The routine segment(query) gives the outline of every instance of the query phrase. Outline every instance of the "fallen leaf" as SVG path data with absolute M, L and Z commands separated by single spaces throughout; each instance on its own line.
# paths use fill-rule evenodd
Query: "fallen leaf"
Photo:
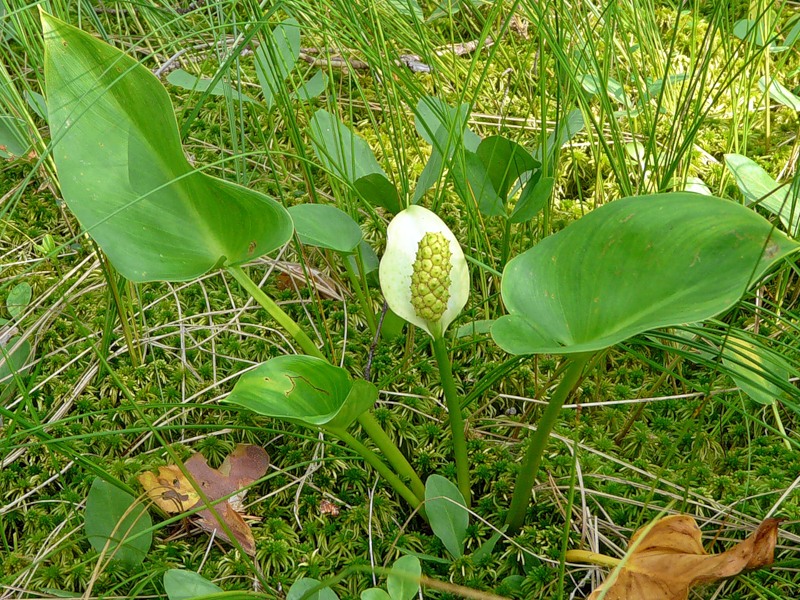
M 251 555 L 255 553 L 255 543 L 251 530 L 237 509 L 242 510 L 243 492 L 236 493 L 265 474 L 269 463 L 269 457 L 264 449 L 254 445 L 239 444 L 225 459 L 218 469 L 211 468 L 200 452 L 193 455 L 184 463 L 184 468 L 212 504 L 219 517 L 219 521 L 208 507 L 196 513 L 198 525 L 222 540 L 231 542 L 223 523 L 246 552 Z M 152 500 L 167 513 L 183 512 L 196 507 L 202 503 L 194 485 L 184 475 L 180 468 L 171 465 L 160 468 L 158 474 L 148 472 L 137 477 Z M 220 502 L 215 502 L 232 494 L 231 498 Z
M 620 567 L 590 596 L 589 600 L 682 600 L 688 599 L 689 589 L 696 585 L 734 576 L 746 569 L 756 569 L 772 564 L 780 519 L 766 519 L 753 534 L 724 553 L 712 555 L 706 554 L 701 541 L 701 531 L 694 519 L 686 515 L 676 515 L 664 518 L 639 530 L 632 536 L 630 544 L 631 551 L 623 560 Z
M 138 479 L 152 501 L 163 510 L 168 513 L 179 513 L 189 509 L 197 504 L 200 499 L 194 488 L 178 467 L 173 465 L 159 467 L 158 474 L 151 472 L 146 472 L 140 475 Z
M 318 269 L 313 268 L 294 262 L 278 261 L 274 263 L 276 268 L 280 273 L 277 278 L 277 286 L 279 290 L 294 289 L 295 287 L 304 288 L 309 284 L 323 297 L 335 300 L 342 301 L 343 299 L 340 286 L 331 278 Z

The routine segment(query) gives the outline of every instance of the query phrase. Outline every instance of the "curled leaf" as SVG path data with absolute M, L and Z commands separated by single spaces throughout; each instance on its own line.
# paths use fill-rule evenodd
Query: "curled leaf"
M 766 519 L 753 534 L 724 553 L 711 555 L 705 553 L 701 539 L 701 532 L 695 520 L 688 515 L 675 515 L 661 519 L 652 525 L 640 529 L 632 536 L 630 544 L 631 550 L 617 570 L 590 596 L 588 600 L 684 600 L 688 598 L 690 588 L 696 585 L 734 576 L 745 570 L 761 568 L 773 562 L 779 519 Z

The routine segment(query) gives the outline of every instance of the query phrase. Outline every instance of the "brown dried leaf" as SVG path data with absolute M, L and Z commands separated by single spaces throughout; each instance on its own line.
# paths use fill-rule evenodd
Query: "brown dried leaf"
M 192 455 L 184 464 L 185 469 L 213 506 L 219 517 L 219 521 L 208 507 L 197 513 L 199 527 L 226 541 L 231 541 L 221 522 L 225 524 L 245 551 L 251 554 L 255 554 L 255 543 L 251 530 L 229 501 L 237 499 L 240 508 L 242 495 L 235 493 L 266 474 L 269 463 L 269 456 L 263 448 L 252 445 L 239 444 L 225 459 L 218 469 L 210 468 L 205 458 L 199 453 Z M 150 496 L 161 508 L 170 513 L 181 512 L 197 506 L 201 502 L 199 494 L 177 466 L 167 466 L 159 468 L 159 474 L 145 473 L 138 478 Z M 215 502 L 232 494 L 237 494 L 228 500 Z
M 343 297 L 338 284 L 330 277 L 317 269 L 294 262 L 282 261 L 277 261 L 275 264 L 276 269 L 280 271 L 277 281 L 278 288 L 282 290 L 298 287 L 302 289 L 310 285 L 323 297 L 335 300 L 342 301 Z
M 706 554 L 701 541 L 701 532 L 694 518 L 684 515 L 676 515 L 661 519 L 651 526 L 640 529 L 631 538 L 630 547 L 634 549 L 624 559 L 621 568 L 592 593 L 588 600 L 687 600 L 690 587 L 736 575 L 746 569 L 754 569 L 769 565 L 773 562 L 779 519 L 766 519 L 753 534 L 724 553 L 713 555 Z

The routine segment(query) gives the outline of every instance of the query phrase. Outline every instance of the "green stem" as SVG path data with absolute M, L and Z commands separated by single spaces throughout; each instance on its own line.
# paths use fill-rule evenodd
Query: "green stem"
M 433 350 L 439 368 L 442 385 L 448 410 L 449 420 L 453 442 L 453 447 L 456 465 L 458 486 L 466 502 L 468 508 L 471 503 L 471 491 L 468 460 L 463 418 L 458 394 L 452 372 L 452 366 L 444 340 L 442 335 L 438 335 L 433 338 Z
M 419 509 L 423 503 L 420 500 L 386 464 L 382 462 L 378 456 L 354 437 L 342 429 L 326 429 L 331 433 L 343 441 L 360 455 L 393 487 L 396 492 L 406 500 L 413 509 Z
M 792 446 L 787 435 L 778 409 L 777 402 L 773 402 L 771 406 L 776 422 L 778 428 L 783 437 L 783 441 L 787 449 L 790 451 L 792 450 Z
M 536 430 L 529 440 L 527 449 L 518 473 L 510 507 L 506 517 L 507 533 L 512 536 L 519 530 L 523 523 L 526 510 L 531 498 L 532 490 L 550 435 L 558 420 L 559 415 L 566 400 L 577 384 L 579 380 L 584 367 L 591 357 L 593 353 L 584 353 L 574 355 L 563 376 L 552 396 L 537 426 Z
M 425 486 L 411 465 L 396 445 L 386 433 L 372 413 L 368 411 L 361 414 L 358 418 L 359 423 L 398 474 L 408 479 L 412 490 L 421 502 L 425 497 Z
M 261 290 L 238 265 L 226 267 L 228 271 L 250 294 L 294 339 L 300 346 L 306 354 L 327 360 L 324 355 L 294 320 L 277 305 L 274 300 Z
M 368 326 L 373 337 L 377 334 L 377 326 L 374 311 L 366 296 L 362 287 L 358 276 L 350 263 L 347 256 L 342 257 L 346 272 L 351 283 L 356 296 L 367 321 Z

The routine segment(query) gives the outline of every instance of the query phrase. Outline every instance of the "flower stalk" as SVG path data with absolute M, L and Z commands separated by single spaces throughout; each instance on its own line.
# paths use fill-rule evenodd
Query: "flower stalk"
M 438 366 L 448 412 L 457 472 L 458 486 L 467 504 L 470 504 L 471 491 L 464 421 L 444 334 L 447 328 L 460 313 L 468 299 L 470 283 L 466 259 L 455 236 L 438 216 L 421 206 L 413 205 L 397 215 L 388 226 L 386 250 L 380 264 L 379 276 L 384 296 L 391 310 L 407 321 L 423 329 L 431 336 L 434 355 Z

